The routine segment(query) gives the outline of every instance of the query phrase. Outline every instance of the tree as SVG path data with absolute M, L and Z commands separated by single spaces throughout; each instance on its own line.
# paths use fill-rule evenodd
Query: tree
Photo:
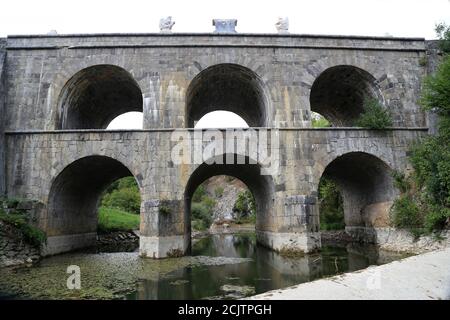
M 440 38 L 440 46 L 445 54 L 435 74 L 429 76 L 425 79 L 420 102 L 424 109 L 435 112 L 439 118 L 439 130 L 437 135 L 428 137 L 421 143 L 413 147 L 410 158 L 414 170 L 412 183 L 417 185 L 412 189 L 415 193 L 407 195 L 403 194 L 393 205 L 394 221 L 401 221 L 401 224 L 409 224 L 413 220 L 415 225 L 410 227 L 418 228 L 417 219 L 398 219 L 402 216 L 406 218 L 405 213 L 412 215 L 419 212 L 424 214 L 422 227 L 429 231 L 443 228 L 449 223 L 450 215 L 450 53 L 450 28 L 442 23 L 435 28 Z

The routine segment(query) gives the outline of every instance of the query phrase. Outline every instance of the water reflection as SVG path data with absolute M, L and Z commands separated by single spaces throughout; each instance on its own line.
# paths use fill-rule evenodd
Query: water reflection
M 202 299 L 206 298 L 219 299 L 227 299 L 238 298 L 313 280 L 345 272 L 359 270 L 373 264 L 381 264 L 402 258 L 399 254 L 380 252 L 376 246 L 351 244 L 336 246 L 324 246 L 320 253 L 294 257 L 286 257 L 256 244 L 255 234 L 228 234 L 226 235 L 213 235 L 198 241 L 193 245 L 193 255 L 200 256 L 220 256 L 242 258 L 252 258 L 248 262 L 215 266 L 190 266 L 178 269 L 156 279 L 142 279 L 138 281 L 137 288 L 135 292 L 127 296 L 128 299 Z

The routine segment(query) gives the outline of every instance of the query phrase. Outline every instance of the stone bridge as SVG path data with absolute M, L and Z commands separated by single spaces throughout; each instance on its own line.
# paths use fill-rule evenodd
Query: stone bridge
M 407 153 L 410 145 L 428 133 L 428 117 L 417 104 L 423 78 L 430 70 L 428 43 L 420 38 L 387 38 L 274 34 L 162 34 L 117 34 L 10 36 L 0 40 L 0 195 L 38 200 L 40 204 L 34 222 L 48 234 L 44 254 L 55 254 L 90 245 L 96 240 L 97 210 L 101 193 L 112 181 L 125 176 L 134 176 L 140 188 L 141 200 L 140 252 L 142 256 L 158 258 L 188 253 L 190 248 L 190 199 L 196 188 L 210 176 L 225 174 L 239 178 L 250 188 L 257 202 L 257 240 L 275 250 L 299 250 L 308 252 L 321 248 L 317 191 L 320 178 L 325 175 L 335 180 L 343 194 L 346 230 L 359 233 L 387 226 L 389 209 L 398 192 L 393 185 L 391 172 L 408 170 Z M 261 150 L 252 151 L 248 145 L 243 149 L 216 154 L 215 159 L 240 157 L 244 163 L 210 163 L 209 158 L 177 164 L 172 153 L 180 142 L 173 135 L 188 135 L 187 145 L 194 150 L 198 140 L 195 134 L 203 134 L 205 130 L 193 129 L 195 122 L 208 113 L 217 110 L 232 111 L 249 123 L 249 130 L 216 130 L 225 140 L 246 141 L 249 133 L 270 132 L 271 174 L 262 174 Z M 394 127 L 378 131 L 354 127 L 354 122 L 363 109 L 363 100 L 368 97 L 376 99 L 392 113 Z M 117 115 L 137 110 L 143 113 L 143 130 L 104 130 Z M 334 127 L 312 129 L 312 111 L 323 114 Z

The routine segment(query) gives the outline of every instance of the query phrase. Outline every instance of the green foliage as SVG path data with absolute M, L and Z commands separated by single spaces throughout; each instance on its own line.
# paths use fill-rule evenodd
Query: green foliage
M 206 196 L 206 190 L 203 184 L 201 184 L 195 191 L 192 197 L 192 201 L 195 202 L 201 202 L 203 197 Z
M 241 216 L 236 219 L 235 222 L 237 224 L 255 224 L 256 222 L 256 214 L 250 214 L 246 216 Z
M 423 67 L 424 67 L 428 64 L 428 60 L 427 57 L 423 57 L 419 58 L 419 65 Z
M 422 106 L 427 110 L 432 110 L 436 112 L 439 116 L 444 117 L 449 117 L 450 113 L 450 55 L 447 55 L 439 66 L 436 73 L 427 77 L 425 80 L 422 93 L 421 102 Z
M 316 114 L 316 116 L 312 118 L 312 127 L 314 128 L 318 128 L 331 127 L 331 123 L 325 118 L 322 116 L 318 114 Z
M 29 224 L 25 215 L 21 213 L 17 212 L 11 213 L 6 213 L 0 208 L 0 221 L 12 226 L 18 230 L 23 236 L 25 240 L 30 244 L 34 246 L 38 247 L 46 242 L 46 234 L 40 229 Z
M 246 190 L 239 193 L 233 208 L 233 212 L 237 212 L 241 215 L 239 216 L 255 215 L 256 213 L 256 205 L 255 200 L 252 193 L 248 190 Z
M 395 227 L 409 229 L 415 229 L 422 228 L 424 223 L 422 212 L 414 198 L 408 194 L 404 194 L 399 197 L 394 203 L 391 209 L 392 218 L 392 222 Z
M 162 200 L 159 206 L 158 211 L 160 214 L 167 215 L 171 213 L 172 213 L 172 209 L 170 207 L 169 203 L 167 201 L 163 200 Z
M 417 224 L 427 232 L 442 229 L 449 223 L 450 217 L 450 55 L 446 54 L 435 74 L 427 77 L 424 82 L 422 96 L 420 101 L 425 110 L 431 110 L 439 116 L 439 130 L 437 135 L 428 137 L 419 144 L 413 146 L 411 151 L 410 160 L 414 169 L 413 178 L 409 183 L 413 187 L 409 190 L 399 189 L 404 194 L 393 204 L 394 221 L 401 221 L 401 226 L 416 228 Z M 436 29 L 441 40 L 441 46 L 446 53 L 450 52 L 450 27 L 441 24 Z M 409 202 L 413 202 L 423 217 L 421 221 L 413 216 L 418 212 L 413 205 L 406 206 L 406 196 Z M 410 219 L 402 218 L 402 214 L 406 215 L 406 210 L 410 210 Z
M 396 171 L 392 171 L 392 176 L 394 180 L 394 186 L 398 189 L 403 193 L 409 192 L 411 189 L 411 183 L 410 179 L 407 178 L 404 173 Z
M 139 229 L 140 219 L 138 215 L 130 213 L 114 208 L 100 207 L 99 211 L 98 220 L 98 231 L 103 233 L 117 231 L 129 231 Z
M 371 98 L 366 98 L 364 102 L 364 111 L 356 121 L 355 124 L 358 126 L 367 128 L 380 130 L 392 126 L 392 120 L 391 115 L 388 110 L 381 105 L 377 99 Z
M 224 192 L 224 188 L 220 186 L 218 187 L 216 187 L 214 192 L 216 197 L 218 198 L 222 197 L 222 196 Z
M 441 49 L 444 53 L 449 53 L 450 51 L 450 26 L 449 26 L 444 23 L 440 23 L 436 25 L 435 30 L 440 40 L 439 44 Z
M 191 204 L 192 226 L 194 230 L 199 230 L 201 230 L 199 231 L 206 230 L 210 226 L 212 222 L 212 218 L 211 209 L 208 205 L 201 202 L 194 202 Z
M 141 201 L 139 188 L 134 178 L 132 177 L 125 177 L 114 182 L 107 188 L 103 196 L 102 201 L 102 206 L 119 209 L 128 212 L 132 213 L 139 214 L 140 210 L 140 205 Z
M 213 198 L 209 197 L 203 184 L 201 184 L 195 191 L 192 198 L 191 209 L 192 225 L 192 229 L 196 230 L 201 231 L 208 229 L 212 223 L 212 218 L 213 210 L 215 206 L 216 202 Z M 223 188 L 219 187 L 215 189 L 215 194 L 223 194 Z
M 320 225 L 321 230 L 341 230 L 345 228 L 344 215 L 343 204 L 343 200 L 341 195 L 336 184 L 330 179 L 323 177 L 319 184 L 319 195 Z

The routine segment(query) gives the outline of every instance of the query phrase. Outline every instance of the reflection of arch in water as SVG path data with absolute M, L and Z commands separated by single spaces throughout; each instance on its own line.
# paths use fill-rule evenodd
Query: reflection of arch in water
M 191 175 L 185 188 L 185 192 L 184 196 L 185 202 L 185 210 L 184 215 L 186 242 L 186 248 L 190 248 L 191 218 L 191 202 L 192 196 L 198 186 L 206 180 L 214 176 L 221 175 L 226 175 L 234 177 L 242 181 L 248 188 L 255 198 L 256 206 L 256 230 L 263 228 L 273 208 L 274 183 L 271 176 L 261 175 L 261 167 L 257 162 L 252 160 L 248 157 L 245 157 L 245 164 L 237 164 L 237 154 L 223 154 L 216 158 L 221 164 L 214 163 L 210 159 L 196 168 Z M 226 164 L 227 157 L 234 158 L 234 164 Z

